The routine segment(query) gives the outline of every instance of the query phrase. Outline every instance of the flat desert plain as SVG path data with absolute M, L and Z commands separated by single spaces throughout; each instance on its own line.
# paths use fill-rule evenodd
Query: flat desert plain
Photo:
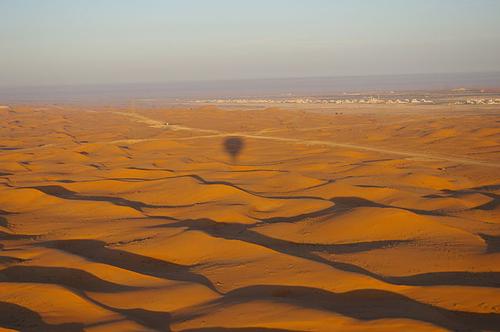
M 228 110 L 211 107 L 150 109 L 16 106 L 0 108 L 0 326 L 6 331 L 442 331 L 500 331 L 500 108 L 496 106 L 404 106 L 341 107 L 329 109 L 282 109 Z

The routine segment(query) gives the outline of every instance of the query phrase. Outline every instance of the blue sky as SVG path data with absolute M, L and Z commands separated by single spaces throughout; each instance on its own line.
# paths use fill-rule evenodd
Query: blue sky
M 226 79 L 417 73 L 500 71 L 500 1 L 494 0 L 226 0 L 0 0 L 0 86 L 151 82 Z

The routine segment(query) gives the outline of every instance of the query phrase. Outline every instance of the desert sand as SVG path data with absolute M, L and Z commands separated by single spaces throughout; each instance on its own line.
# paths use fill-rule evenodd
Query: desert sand
M 149 109 L 17 106 L 0 108 L 0 327 L 7 331 L 431 331 L 500 331 L 500 110 L 499 106 L 347 107 L 328 109 L 282 109 L 228 110 L 211 107 Z

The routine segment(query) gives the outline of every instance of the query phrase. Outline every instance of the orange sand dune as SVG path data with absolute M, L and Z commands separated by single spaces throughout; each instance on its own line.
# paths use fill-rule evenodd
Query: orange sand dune
M 470 331 L 500 331 L 500 109 L 494 106 L 358 108 L 354 106 L 301 110 L 260 109 L 240 111 L 211 108 L 135 110 L 19 106 L 0 110 L 0 329 L 30 331 Z

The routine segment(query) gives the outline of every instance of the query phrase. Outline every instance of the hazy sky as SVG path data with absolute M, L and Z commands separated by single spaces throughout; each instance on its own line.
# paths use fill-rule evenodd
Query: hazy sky
M 0 86 L 134 82 L 162 82 L 188 80 L 298 77 L 340 75 L 489 71 L 500 71 L 500 1 L 495 0 L 16 0 L 0 0 Z

